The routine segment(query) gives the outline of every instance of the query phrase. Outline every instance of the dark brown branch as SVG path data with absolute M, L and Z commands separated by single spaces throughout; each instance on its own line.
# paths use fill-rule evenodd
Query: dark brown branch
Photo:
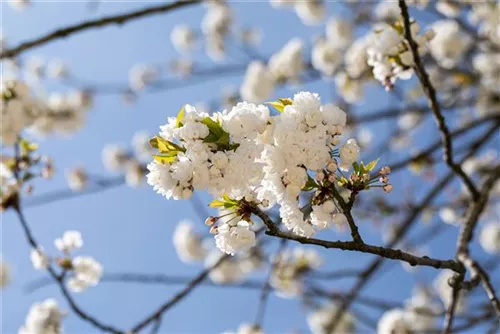
M 450 303 L 449 303 L 447 311 L 446 311 L 444 323 L 445 323 L 444 332 L 446 334 L 450 334 L 452 327 L 458 300 L 460 297 L 460 286 L 464 279 L 464 274 L 458 275 L 453 276 L 453 283 L 451 291 L 450 290 L 451 296 Z
M 16 47 L 8 49 L 0 53 L 0 59 L 11 58 L 16 56 L 25 51 L 42 45 L 55 40 L 67 37 L 73 34 L 97 27 L 102 27 L 114 24 L 121 25 L 129 21 L 134 20 L 148 16 L 162 13 L 166 13 L 175 9 L 201 2 L 201 0 L 184 0 L 171 3 L 154 6 L 129 13 L 105 17 L 100 19 L 87 21 L 64 28 L 59 29 L 35 39 L 24 42 Z
M 473 199 L 476 200 L 479 198 L 479 194 L 472 181 L 469 177 L 463 170 L 460 164 L 454 163 L 452 139 L 444 117 L 441 111 L 437 98 L 436 90 L 435 89 L 430 81 L 429 76 L 424 67 L 418 51 L 418 45 L 414 40 L 412 36 L 410 19 L 407 6 L 404 0 L 399 0 L 399 5 L 404 24 L 405 37 L 412 53 L 415 65 L 414 66 L 416 74 L 427 97 L 435 119 L 441 134 L 444 151 L 444 160 L 449 167 L 460 177 L 468 189 Z
M 490 193 L 495 183 L 500 177 L 500 165 L 497 165 L 493 170 L 490 177 L 488 177 L 484 183 L 483 188 L 477 201 L 471 204 L 466 222 L 463 225 L 457 243 L 457 258 L 471 273 L 471 282 L 476 283 L 481 282 L 495 311 L 500 320 L 500 301 L 496 295 L 495 290 L 486 271 L 470 256 L 469 249 L 469 245 L 472 240 L 474 231 L 481 215 L 487 205 Z M 453 316 L 454 312 L 454 308 L 450 308 L 447 319 L 445 332 L 449 334 L 452 324 Z M 461 288 L 457 286 L 455 287 L 457 290 Z M 457 298 L 454 293 L 454 298 Z
M 330 241 L 303 237 L 280 231 L 267 215 L 257 208 L 254 208 L 253 213 L 259 217 L 267 227 L 271 226 L 275 227 L 266 231 L 267 235 L 273 236 L 284 239 L 296 241 L 302 244 L 308 244 L 320 246 L 329 249 L 331 248 L 344 250 L 355 251 L 377 255 L 385 258 L 403 261 L 408 263 L 413 266 L 429 266 L 438 269 L 444 268 L 453 270 L 458 273 L 463 273 L 464 269 L 461 264 L 453 260 L 439 260 L 430 258 L 426 256 L 420 257 L 404 252 L 398 249 L 387 248 L 365 244 L 361 244 L 355 241 Z

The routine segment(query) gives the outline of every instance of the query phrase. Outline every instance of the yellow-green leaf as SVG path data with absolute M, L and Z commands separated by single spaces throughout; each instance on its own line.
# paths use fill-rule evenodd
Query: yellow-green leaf
M 212 200 L 214 201 L 210 202 L 209 207 L 216 208 L 220 207 L 224 207 L 225 202 L 218 200 Z
M 285 106 L 293 104 L 293 100 L 290 98 L 278 98 L 279 101 Z
M 266 103 L 272 106 L 281 113 L 283 112 L 285 107 L 281 102 L 277 101 L 272 101 L 274 102 L 268 102 Z
M 21 139 L 20 142 L 20 147 L 23 153 L 28 153 L 32 152 L 38 149 L 38 144 L 29 142 L 29 141 L 25 139 Z
M 176 128 L 182 127 L 183 125 L 182 121 L 183 121 L 185 114 L 185 108 L 183 105 L 182 107 L 178 114 L 177 115 L 175 124 Z
M 154 160 L 160 163 L 164 164 L 168 164 L 174 162 L 177 154 L 173 155 L 153 155 Z
M 373 170 L 376 166 L 378 163 L 379 159 L 375 159 L 377 160 L 374 160 L 369 163 L 365 166 L 365 170 L 369 172 Z

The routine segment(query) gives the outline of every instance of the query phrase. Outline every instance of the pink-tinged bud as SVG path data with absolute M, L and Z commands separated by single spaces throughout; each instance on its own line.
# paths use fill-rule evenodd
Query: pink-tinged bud
M 386 184 L 384 183 L 388 183 L 389 180 L 388 177 L 384 175 L 385 176 L 380 177 L 379 180 L 380 182 Z
M 353 173 L 350 177 L 353 182 L 356 182 L 360 180 L 358 179 L 360 179 L 358 175 Z
M 217 220 L 217 218 L 212 216 L 209 216 L 205 221 L 205 225 L 210 226 L 214 224 Z
M 324 180 L 325 176 L 325 175 L 322 171 L 318 171 L 316 175 L 316 180 L 321 182 L 322 181 Z
M 336 164 L 335 160 L 333 160 L 329 162 L 326 167 L 328 171 L 332 172 L 336 172 L 336 171 L 338 167 L 337 162 Z
M 381 175 L 387 175 L 391 173 L 391 168 L 389 166 L 386 166 L 382 167 L 379 173 Z
M 387 184 L 383 186 L 383 190 L 388 193 L 392 191 L 392 187 L 393 188 L 391 184 Z
M 218 232 L 218 227 L 216 226 L 212 226 L 210 229 L 210 234 L 217 234 Z
M 335 181 L 335 176 L 334 174 L 330 174 L 328 177 L 328 181 L 331 183 L 334 183 Z

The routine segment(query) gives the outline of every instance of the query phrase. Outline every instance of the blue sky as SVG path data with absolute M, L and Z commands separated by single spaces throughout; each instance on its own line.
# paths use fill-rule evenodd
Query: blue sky
M 96 194 L 26 209 L 26 216 L 38 240 L 49 253 L 54 251 L 53 240 L 69 228 L 82 231 L 85 245 L 78 253 L 91 255 L 103 264 L 105 272 L 161 273 L 176 275 L 192 275 L 201 270 L 201 265 L 184 265 L 176 255 L 171 242 L 172 232 L 178 220 L 189 219 L 198 224 L 200 232 L 206 229 L 188 201 L 168 201 L 153 192 L 149 186 L 133 189 L 124 186 Z M 142 94 L 134 105 L 123 105 L 118 95 L 99 95 L 83 129 L 69 138 L 53 137 L 40 141 L 40 151 L 53 157 L 57 168 L 54 180 L 36 182 L 35 195 L 65 187 L 64 170 L 82 164 L 93 174 L 110 175 L 104 169 L 100 159 L 102 147 L 109 143 L 122 143 L 128 146 L 135 131 L 145 129 L 152 133 L 170 116 L 174 115 L 182 104 L 209 101 L 219 96 L 222 88 L 228 85 L 238 86 L 242 76 L 233 76 L 186 88 Z M 175 24 L 184 23 L 197 28 L 205 11 L 199 5 L 123 25 L 91 30 L 40 47 L 24 54 L 40 56 L 47 60 L 58 58 L 64 60 L 77 78 L 98 84 L 127 82 L 129 68 L 138 63 L 164 64 L 178 55 L 170 44 L 169 32 Z M 172 333 L 211 333 L 237 328 L 241 322 L 252 322 L 257 310 L 259 291 L 201 287 L 164 316 L 162 331 Z M 22 324 L 31 303 L 53 297 L 61 301 L 63 310 L 67 308 L 54 285 L 29 294 L 24 291 L 26 284 L 45 275 L 33 270 L 29 257 L 29 249 L 19 224 L 11 211 L 2 215 L 2 234 L 1 247 L 4 260 L 10 264 L 14 280 L 7 289 L 2 290 L 2 332 L 15 333 Z M 74 22 L 146 6 L 144 2 L 113 1 L 101 4 L 96 12 L 88 11 L 87 1 L 48 1 L 35 3 L 21 14 L 2 2 L 2 28 L 10 46 Z M 103 283 L 74 297 L 83 308 L 106 322 L 122 328 L 129 328 L 174 294 L 181 286 L 153 286 L 119 283 Z M 292 10 L 274 10 L 267 1 L 236 2 L 231 3 L 240 26 L 258 26 L 264 33 L 261 51 L 267 57 L 292 37 L 304 37 L 309 44 L 311 36 L 323 33 L 324 26 L 305 27 Z M 385 297 L 390 300 L 401 300 L 411 295 L 411 288 L 415 282 L 430 282 L 436 273 L 430 269 L 420 269 L 417 273 L 409 274 L 399 264 L 389 266 L 388 262 L 370 287 L 364 290 L 365 295 Z M 296 329 L 308 331 L 303 308 L 299 301 L 282 299 L 271 295 L 264 327 L 267 333 L 276 333 Z M 373 258 L 369 255 L 319 250 L 326 260 L 324 271 L 357 267 Z M 367 88 L 366 102 L 354 108 L 357 115 L 400 104 L 378 86 Z M 449 227 L 449 232 L 431 242 L 432 255 L 439 258 L 452 256 L 457 230 Z M 416 190 L 409 188 L 408 172 L 393 176 L 400 184 L 390 198 L 402 196 L 418 199 L 434 182 L 428 181 Z M 67 333 L 92 333 L 94 329 L 70 313 L 63 323 Z M 336 96 L 334 84 L 319 82 L 300 87 L 321 93 L 324 103 Z M 432 120 L 427 119 L 419 131 L 419 146 L 438 138 Z M 361 221 L 361 230 L 368 242 L 378 244 L 382 243 L 380 232 L 367 221 Z M 346 291 L 353 282 L 348 280 L 323 283 L 324 288 Z M 393 125 L 382 122 L 373 127 L 376 143 L 381 141 L 378 135 L 392 131 Z M 344 16 L 347 12 L 337 3 L 329 2 L 328 16 Z M 291 96 L 298 87 L 286 87 L 276 92 L 276 97 Z M 228 63 L 246 63 L 245 55 L 234 52 Z M 210 66 L 210 61 L 200 50 L 193 59 Z M 385 155 L 386 162 L 393 162 L 409 153 Z M 49 82 L 47 90 L 66 90 L 62 85 Z M 332 232 L 323 237 L 347 238 Z M 261 272 L 255 277 L 263 278 L 267 273 Z M 368 311 L 375 320 L 379 314 Z M 364 160 L 374 158 L 367 152 Z M 206 204 L 209 200 L 207 196 L 201 196 Z

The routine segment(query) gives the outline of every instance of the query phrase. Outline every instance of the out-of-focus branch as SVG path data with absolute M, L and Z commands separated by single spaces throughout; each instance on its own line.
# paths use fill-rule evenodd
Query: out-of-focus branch
M 449 172 L 429 191 L 422 201 L 411 210 L 401 224 L 391 240 L 386 247 L 394 247 L 408 232 L 410 228 L 417 220 L 420 215 L 444 189 L 449 184 L 453 178 L 454 172 Z M 327 327 L 327 331 L 330 332 L 334 330 L 338 324 L 342 316 L 347 310 L 360 293 L 361 289 L 367 285 L 369 281 L 382 265 L 385 259 L 381 257 L 371 262 L 369 266 L 363 271 L 359 279 L 350 290 L 347 294 L 347 296 L 342 302 L 332 321 Z M 495 124 L 482 136 L 471 145 L 467 154 L 460 160 L 461 164 L 475 154 L 484 144 L 488 142 L 489 138 L 496 133 L 499 124 Z
M 58 39 L 64 38 L 79 32 L 98 27 L 102 27 L 113 24 L 122 25 L 130 21 L 157 14 L 164 13 L 193 4 L 201 2 L 201 0 L 183 0 L 170 3 L 154 6 L 124 14 L 109 16 L 100 19 L 87 21 L 67 27 L 59 29 L 35 39 L 24 42 L 17 46 L 6 50 L 0 53 L 0 59 L 9 58 L 16 56 L 25 51 Z
M 263 287 L 260 295 L 258 308 L 257 310 L 255 324 L 262 327 L 265 314 L 266 310 L 267 303 L 272 287 L 270 282 L 274 271 L 279 263 L 281 254 L 286 246 L 286 240 L 282 239 L 279 247 L 275 254 L 273 261 L 269 269 L 269 272 L 265 283 Z
M 190 276 L 183 276 L 159 274 L 126 273 L 107 273 L 101 278 L 100 283 L 133 283 L 149 285 L 163 285 L 167 286 L 174 285 L 185 285 L 193 278 Z M 240 283 L 228 284 L 217 284 L 210 281 L 203 281 L 200 285 L 205 287 L 226 288 L 255 289 L 261 289 L 265 282 L 248 280 Z M 29 283 L 25 288 L 26 293 L 31 293 L 50 285 L 54 282 L 49 279 L 40 279 Z
M 133 333 L 137 333 L 143 329 L 151 323 L 156 321 L 162 317 L 165 312 L 182 300 L 193 290 L 203 282 L 207 278 L 211 271 L 215 269 L 219 266 L 226 260 L 231 257 L 228 255 L 224 255 L 213 265 L 205 269 L 200 273 L 188 282 L 185 287 L 169 300 L 161 305 L 160 307 L 150 315 L 145 318 L 132 328 L 129 332 Z
M 122 334 L 124 332 L 110 325 L 107 325 L 81 309 L 79 305 L 75 301 L 67 289 L 64 283 L 64 276 L 57 274 L 54 268 L 49 263 L 47 270 L 53 280 L 58 286 L 66 301 L 72 310 L 79 318 L 104 332 L 107 332 L 115 334 Z M 22 210 L 18 199 L 17 203 L 14 206 L 14 211 L 16 212 L 26 237 L 29 243 L 35 250 L 40 248 L 33 235 Z
M 404 0 L 399 0 L 399 5 L 404 24 L 405 37 L 408 43 L 413 56 L 415 72 L 428 99 L 436 122 L 441 133 L 443 147 L 444 149 L 444 159 L 447 164 L 462 180 L 470 192 L 473 199 L 476 200 L 479 198 L 479 194 L 472 181 L 469 177 L 463 170 L 460 164 L 454 163 L 452 139 L 444 117 L 441 111 L 437 98 L 436 91 L 431 82 L 428 74 L 424 67 L 419 54 L 418 45 L 414 40 L 412 36 L 410 19 L 407 6 Z
M 461 229 L 457 244 L 457 250 L 456 257 L 471 273 L 471 281 L 466 284 L 461 284 L 464 280 L 464 275 L 455 276 L 452 283 L 452 296 L 450 305 L 447 311 L 445 320 L 444 333 L 449 334 L 452 330 L 453 322 L 457 301 L 459 297 L 459 293 L 462 285 L 468 287 L 477 285 L 477 282 L 481 281 L 491 303 L 499 318 L 500 318 L 500 301 L 496 296 L 494 288 L 490 281 L 489 276 L 485 270 L 475 261 L 471 257 L 469 251 L 469 244 L 472 239 L 474 230 L 485 207 L 489 198 L 489 194 L 498 178 L 500 178 L 500 165 L 494 169 L 492 174 L 484 183 L 483 188 L 477 201 L 472 203 L 469 208 L 468 217 Z

